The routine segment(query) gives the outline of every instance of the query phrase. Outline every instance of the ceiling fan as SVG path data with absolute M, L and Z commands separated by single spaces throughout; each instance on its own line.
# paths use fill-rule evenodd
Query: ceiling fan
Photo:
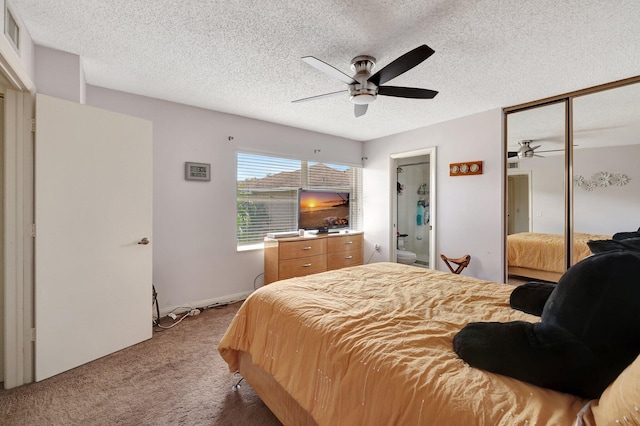
M 540 157 L 544 157 L 537 154 L 536 149 L 540 148 L 542 145 L 532 146 L 531 147 L 531 143 L 535 141 L 532 140 L 522 140 L 517 142 L 521 147 L 516 151 L 508 151 L 508 158 L 512 158 L 517 156 L 518 158 L 523 159 L 531 158 L 535 156 Z M 565 150 L 563 149 L 558 149 L 554 150 L 537 151 L 540 152 L 557 152 Z
M 340 95 L 349 91 L 351 101 L 355 104 L 354 111 L 356 117 L 360 117 L 366 113 L 369 103 L 373 102 L 378 95 L 418 99 L 431 99 L 438 95 L 437 91 L 419 88 L 390 86 L 381 86 L 385 83 L 413 68 L 425 60 L 433 54 L 434 50 L 426 45 L 422 45 L 399 57 L 372 75 L 376 60 L 373 56 L 363 55 L 357 56 L 351 60 L 351 69 L 356 73 L 351 77 L 332 66 L 312 56 L 303 57 L 302 60 L 322 72 L 347 84 L 349 89 L 295 100 L 293 102 L 302 102 Z

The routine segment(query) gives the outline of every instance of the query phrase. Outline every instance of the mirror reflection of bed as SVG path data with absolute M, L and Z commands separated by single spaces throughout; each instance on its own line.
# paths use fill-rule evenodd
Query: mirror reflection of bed
M 569 100 L 563 100 L 542 106 L 509 113 L 507 117 L 507 151 L 511 153 L 507 161 L 507 218 L 506 222 L 507 282 L 515 285 L 532 280 L 556 282 L 566 269 L 591 253 L 585 243 L 590 239 L 607 239 L 617 232 L 634 231 L 639 227 L 640 196 L 640 178 L 636 164 L 640 157 L 640 82 L 574 97 L 572 101 L 573 118 L 572 175 L 568 178 L 565 145 L 566 111 Z M 521 146 L 518 141 L 531 140 L 529 146 L 536 148 L 530 157 L 519 158 L 516 153 Z M 571 261 L 567 262 L 566 235 L 571 235 L 572 245 Z M 568 204 L 565 184 L 567 180 L 572 184 Z

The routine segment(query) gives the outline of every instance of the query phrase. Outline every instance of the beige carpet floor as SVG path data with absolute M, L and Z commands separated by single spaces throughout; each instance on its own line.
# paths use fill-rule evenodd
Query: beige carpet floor
M 152 339 L 40 382 L 8 390 L 0 390 L 0 424 L 5 425 L 260 425 L 270 426 L 281 424 L 245 382 L 237 393 L 230 388 L 239 379 L 231 373 L 217 351 L 217 345 L 240 305 L 236 303 L 222 308 L 206 310 L 197 316 L 188 318 L 169 330 L 154 333 Z M 110 326 L 106 320 L 104 327 Z

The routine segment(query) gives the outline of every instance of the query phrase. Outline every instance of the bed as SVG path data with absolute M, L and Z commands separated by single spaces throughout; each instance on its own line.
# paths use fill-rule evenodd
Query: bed
M 553 282 L 557 282 L 565 270 L 564 264 L 565 248 L 565 235 L 524 232 L 507 235 L 508 257 L 508 274 Z M 610 239 L 611 235 L 605 235 L 578 233 L 574 233 L 574 264 L 591 254 L 590 250 L 586 243 L 590 240 Z
M 572 425 L 583 408 L 588 406 L 586 400 L 470 367 L 455 354 L 452 347 L 453 336 L 466 324 L 473 321 L 538 321 L 539 318 L 509 308 L 509 297 L 513 287 L 453 274 L 393 263 L 375 263 L 276 282 L 257 290 L 244 302 L 218 346 L 219 351 L 232 372 L 239 371 L 284 425 L 420 425 L 447 424 L 473 425 L 536 424 Z

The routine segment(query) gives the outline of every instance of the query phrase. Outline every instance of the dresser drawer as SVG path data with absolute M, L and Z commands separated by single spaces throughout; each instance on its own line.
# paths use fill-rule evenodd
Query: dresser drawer
M 329 253 L 347 251 L 358 250 L 362 249 L 363 245 L 363 234 L 356 234 L 354 235 L 350 235 L 332 236 L 327 238 L 328 250 Z
M 329 269 L 336 269 L 363 264 L 363 233 L 349 233 L 347 234 L 323 234 L 312 237 L 299 237 L 276 239 L 266 238 L 264 244 L 264 285 L 280 280 L 323 272 Z
M 326 239 L 313 239 L 311 238 L 302 240 L 286 242 L 281 242 L 279 246 L 279 260 L 288 259 L 294 259 L 303 257 L 307 257 L 326 254 Z
M 330 270 L 339 269 L 345 267 L 354 266 L 363 264 L 363 252 L 361 248 L 356 250 L 349 250 L 337 253 L 329 253 L 327 260 L 327 269 Z
M 279 280 L 300 276 L 308 275 L 328 270 L 327 269 L 327 256 L 323 254 L 319 255 L 301 258 L 281 260 L 278 265 L 279 271 Z

